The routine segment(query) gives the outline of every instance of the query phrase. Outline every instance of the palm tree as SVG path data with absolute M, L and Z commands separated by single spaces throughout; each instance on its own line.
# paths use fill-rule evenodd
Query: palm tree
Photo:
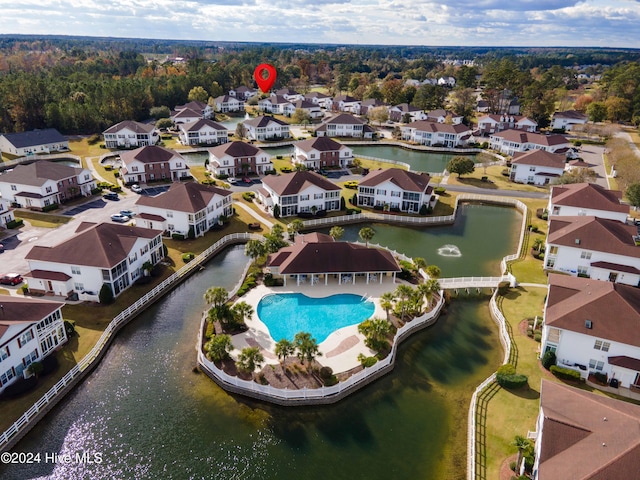
M 284 365 L 288 356 L 292 355 L 295 351 L 295 347 L 293 343 L 286 339 L 280 339 L 275 345 L 275 353 L 280 361 L 281 358 L 281 365 Z
M 228 294 L 227 290 L 223 287 L 211 287 L 206 290 L 204 296 L 204 300 L 209 304 L 213 304 L 213 308 L 217 308 L 224 304 L 228 299 Z
M 272 237 L 280 240 L 284 240 L 284 228 L 281 224 L 277 223 L 275 223 L 272 228 L 270 234 Z
M 423 269 L 424 271 L 427 267 L 427 263 L 425 259 L 420 257 L 415 257 L 413 260 L 413 264 L 417 271 L 418 270 Z
M 304 224 L 302 220 L 298 219 L 294 219 L 287 227 L 287 231 L 289 235 L 289 239 L 292 240 L 296 237 L 294 236 L 297 235 L 304 226 Z
M 302 364 L 306 360 L 310 366 L 315 357 L 323 355 L 319 351 L 317 342 L 315 338 L 311 337 L 311 334 L 307 332 L 299 332 L 295 334 L 294 340 L 294 344 L 298 352 L 297 355 Z
M 413 296 L 413 290 L 411 286 L 403 284 L 397 286 L 395 293 L 399 301 L 401 308 L 401 321 L 405 322 L 404 321 L 404 316 L 407 309 L 409 299 Z
M 244 254 L 248 256 L 254 260 L 259 257 L 266 253 L 264 243 L 258 240 L 249 240 L 245 246 Z
M 234 349 L 231 339 L 230 335 L 224 334 L 219 334 L 212 337 L 210 341 L 206 343 L 204 347 L 209 356 L 214 362 L 218 362 L 228 358 L 228 353 Z
M 518 447 L 518 456 L 516 464 L 516 474 L 520 467 L 522 461 L 522 457 L 525 450 L 531 447 L 531 441 L 523 436 L 516 435 L 512 445 Z
M 441 270 L 438 266 L 434 265 L 431 265 L 426 268 L 426 272 L 431 278 L 435 279 L 439 278 L 441 274 Z
M 337 241 L 338 240 L 344 235 L 344 228 L 340 226 L 334 226 L 330 229 L 329 234 L 333 239 Z
M 393 308 L 396 298 L 393 292 L 385 292 L 380 298 L 380 306 L 386 311 L 387 321 L 390 321 L 390 316 L 389 311 Z
M 375 232 L 372 228 L 368 227 L 363 227 L 359 232 L 359 236 L 362 240 L 366 242 L 366 246 L 368 247 L 368 242 L 374 237 L 375 233 Z
M 375 350 L 379 350 L 383 347 L 382 342 L 391 330 L 391 325 L 386 319 L 374 318 L 372 319 L 367 319 L 358 325 L 358 332 L 366 337 L 366 345 Z
M 536 238 L 533 243 L 533 247 L 536 251 L 536 253 L 540 253 L 541 248 L 544 243 L 541 238 Z
M 234 305 L 233 309 L 233 313 L 240 319 L 240 323 L 244 323 L 246 318 L 250 318 L 253 315 L 254 311 L 253 307 L 244 301 L 240 301 Z
M 260 368 L 264 361 L 264 357 L 261 353 L 259 347 L 245 347 L 241 352 L 236 363 L 239 369 L 244 372 L 253 374 L 256 368 Z

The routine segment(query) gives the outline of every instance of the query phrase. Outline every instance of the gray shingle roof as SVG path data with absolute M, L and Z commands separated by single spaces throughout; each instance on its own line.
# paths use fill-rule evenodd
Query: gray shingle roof
M 48 129 L 36 130 L 17 133 L 8 133 L 2 134 L 14 147 L 19 148 L 30 147 L 49 144 L 66 142 L 68 140 L 63 136 L 54 128 L 50 128 Z
M 13 171 L 5 173 L 0 177 L 0 181 L 4 183 L 21 184 L 25 185 L 40 186 L 49 180 L 58 181 L 79 175 L 83 170 L 83 168 L 67 166 L 59 163 L 43 160 L 26 165 L 19 165 L 15 167 Z
M 271 175 L 264 177 L 263 184 L 269 187 L 280 196 L 287 195 L 293 195 L 297 193 L 311 185 L 314 185 L 326 191 L 330 191 L 341 190 L 338 186 L 326 179 L 322 176 L 313 172 L 307 171 L 299 171 L 277 176 Z

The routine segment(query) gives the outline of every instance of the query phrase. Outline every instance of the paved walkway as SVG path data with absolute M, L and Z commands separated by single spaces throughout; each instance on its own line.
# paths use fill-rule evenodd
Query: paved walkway
M 263 217 L 250 207 L 242 203 L 242 201 L 238 201 L 234 203 L 234 207 L 239 207 L 244 210 L 248 213 L 254 218 L 264 224 L 270 229 L 273 227 L 273 222 Z
M 84 157 L 85 162 L 87 167 L 91 172 L 95 179 L 99 181 L 100 182 L 113 183 L 109 181 L 100 176 L 100 175 L 96 169 L 93 162 L 97 159 L 97 161 L 99 161 L 99 157 Z
M 517 286 L 528 287 L 549 288 L 547 284 L 529 283 L 518 283 Z

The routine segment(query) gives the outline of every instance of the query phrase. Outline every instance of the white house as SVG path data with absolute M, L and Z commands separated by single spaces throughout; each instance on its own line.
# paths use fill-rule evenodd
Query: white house
M 251 88 L 244 86 L 237 87 L 239 88 L 229 90 L 229 96 L 235 97 L 242 101 L 246 101 L 252 97 L 258 94 L 258 90 L 254 88 Z
M 392 121 L 409 123 L 426 119 L 426 114 L 424 110 L 414 106 L 407 103 L 403 103 L 389 108 L 389 116 Z M 408 119 L 408 122 L 404 121 Z
M 548 217 L 569 216 L 594 216 L 614 220 L 625 223 L 630 209 L 629 205 L 621 203 L 622 191 L 608 190 L 598 184 L 584 183 L 557 185 L 551 187 L 551 193 L 548 206 Z
M 226 95 L 222 95 L 214 99 L 215 109 L 216 111 L 225 113 L 228 112 L 235 112 L 244 111 L 245 107 L 245 101 L 234 96 Z
M 17 165 L 13 170 L 0 176 L 0 194 L 4 200 L 16 203 L 25 208 L 42 209 L 50 205 L 63 203 L 71 199 L 81 196 L 89 196 L 96 187 L 96 182 L 88 169 L 68 166 L 58 163 L 45 160 L 41 160 L 30 164 Z
M 207 103 L 198 101 L 192 101 L 182 105 L 177 106 L 174 108 L 175 112 L 187 109 L 197 112 L 201 116 L 198 118 L 204 118 L 208 119 L 214 117 L 214 110 L 212 106 Z
M 355 113 L 362 115 L 367 115 L 372 108 L 382 107 L 386 108 L 388 111 L 389 105 L 377 99 L 373 98 L 371 99 L 366 99 L 361 102 L 359 111 Z
M 227 175 L 232 177 L 242 175 L 252 174 L 263 175 L 274 168 L 271 159 L 271 155 L 260 149 L 250 144 L 239 141 L 235 141 L 229 143 L 208 149 L 209 153 L 209 163 L 206 168 L 216 175 Z
M 544 150 L 551 153 L 566 153 L 572 145 L 564 135 L 556 134 L 552 134 L 546 135 L 511 129 L 496 133 L 490 135 L 490 145 L 492 149 L 511 155 L 517 152 L 524 152 L 530 150 Z
M 100 290 L 104 284 L 111 288 L 113 295 L 117 296 L 144 275 L 143 266 L 147 261 L 154 265 L 164 258 L 161 230 L 150 229 L 120 224 L 81 222 L 73 237 L 55 246 L 50 247 L 34 246 L 25 257 L 31 271 L 25 275 L 31 292 L 67 296 L 74 291 L 88 296 L 96 301 Z
M 310 169 L 330 167 L 339 167 L 343 168 L 353 161 L 353 150 L 347 146 L 335 141 L 328 137 L 316 137 L 294 143 L 294 153 L 291 160 L 295 164 L 301 164 Z
M 437 84 L 441 86 L 454 87 L 456 83 L 456 79 L 454 77 L 450 76 L 446 76 L 442 77 L 438 77 Z
M 461 124 L 464 118 L 464 117 L 453 112 L 443 109 L 438 109 L 427 112 L 425 120 L 438 123 L 450 123 L 456 125 Z
M 341 137 L 373 138 L 375 130 L 368 125 L 362 120 L 352 115 L 342 113 L 325 120 L 320 126 L 315 129 L 316 136 Z
M 144 183 L 166 179 L 173 181 L 177 181 L 182 179 L 191 177 L 189 167 L 184 158 L 178 152 L 159 146 L 145 146 L 134 150 L 123 152 L 121 154 L 122 167 L 120 173 L 125 184 L 140 183 Z
M 193 123 L 205 117 L 198 111 L 188 108 L 172 112 L 170 118 L 176 126 L 185 123 Z
M 0 154 L 5 153 L 17 156 L 23 156 L 41 153 L 46 154 L 53 152 L 64 151 L 69 151 L 69 144 L 67 139 L 63 136 L 54 128 L 35 130 L 25 132 L 0 134 Z
M 552 153 L 542 150 L 531 150 L 526 152 L 516 152 L 511 162 L 510 175 L 510 180 L 517 183 L 524 183 L 538 185 L 546 185 L 563 174 L 565 168 L 566 156 L 561 154 Z
M 259 116 L 252 119 L 249 119 L 242 122 L 247 131 L 247 137 L 252 140 L 262 141 L 267 140 L 276 140 L 289 138 L 291 137 L 289 124 L 275 117 L 263 116 Z
M 358 204 L 363 206 L 378 207 L 385 209 L 411 213 L 418 213 L 423 205 L 429 208 L 432 198 L 432 188 L 429 184 L 430 176 L 425 173 L 420 174 L 396 168 L 372 170 L 358 184 Z
M 322 210 L 329 211 L 335 211 L 340 209 L 340 198 L 341 188 L 317 173 L 309 171 L 299 171 L 277 176 L 268 176 L 264 178 L 262 186 L 257 192 L 258 199 L 269 209 L 273 209 L 278 204 L 281 216 L 291 216 L 303 212 L 313 212 Z
M 292 103 L 305 98 L 305 96 L 296 91 L 289 88 L 283 88 L 271 93 L 270 96 L 278 96 L 284 98 Z
M 402 140 L 413 142 L 422 145 L 430 146 L 457 147 L 465 146 L 471 135 L 471 129 L 467 126 L 463 124 L 450 124 L 423 120 L 400 126 L 401 136 Z
M 640 284 L 640 246 L 635 245 L 639 235 L 636 227 L 613 220 L 591 216 L 551 216 L 549 223 L 549 231 L 546 242 L 544 269 L 588 277 L 595 280 L 602 280 L 636 286 Z
M 15 220 L 15 218 L 13 210 L 10 206 L 10 200 L 5 199 L 0 196 L 0 228 L 6 228 L 9 223 Z
M 332 109 L 337 111 L 350 113 L 355 114 L 359 114 L 360 112 L 361 101 L 355 98 L 348 95 L 339 95 L 334 97 L 332 101 Z
M 279 114 L 287 116 L 290 116 L 294 113 L 295 109 L 293 102 L 281 96 L 272 95 L 258 101 L 258 110 L 262 112 L 266 112 L 275 114 Z
M 160 136 L 158 131 L 154 125 L 127 120 L 112 126 L 103 132 L 106 148 L 112 149 L 123 148 L 132 148 L 157 144 L 160 140 Z
M 187 236 L 191 231 L 195 237 L 203 236 L 211 227 L 219 224 L 222 217 L 230 217 L 233 213 L 231 191 L 212 186 L 199 184 L 194 182 L 173 183 L 169 190 L 154 197 L 150 196 L 140 196 L 136 202 L 136 206 L 139 213 L 136 217 L 136 225 L 141 227 L 177 233 Z
M 533 480 L 579 479 L 613 479 L 632 478 L 636 475 L 637 467 L 640 462 L 640 406 L 628 402 L 543 379 L 540 391 L 540 409 L 536 425 L 533 476 Z
M 324 115 L 324 113 L 319 105 L 314 103 L 307 100 L 296 100 L 293 104 L 295 110 L 300 109 L 307 113 L 310 117 L 312 119 L 322 118 Z
M 229 130 L 222 125 L 209 119 L 201 119 L 195 122 L 179 124 L 179 141 L 184 145 L 224 144 L 228 142 Z
M 29 377 L 28 368 L 33 362 L 41 362 L 67 341 L 61 309 L 64 303 L 32 298 L 8 296 L 3 295 L 0 300 L 0 392 L 20 378 Z
M 576 369 L 584 379 L 591 373 L 600 372 L 610 378 L 616 378 L 621 386 L 625 388 L 636 387 L 640 392 L 640 330 L 637 326 L 640 322 L 640 289 L 626 285 L 555 274 L 549 274 L 549 292 L 546 299 L 542 337 L 541 352 L 554 351 L 558 365 Z
M 580 112 L 573 110 L 568 110 L 570 111 L 556 112 L 552 115 L 551 129 L 562 129 L 568 131 L 572 129 L 573 125 L 581 125 L 586 124 L 588 120 L 588 116 Z
M 331 108 L 332 98 L 325 94 L 318 92 L 311 92 L 304 95 L 304 98 L 309 101 L 320 106 L 322 108 L 329 109 Z
M 488 114 L 478 118 L 478 132 L 482 135 L 488 135 L 510 129 L 520 130 L 528 132 L 536 132 L 539 124 L 535 121 L 525 116 L 502 114 Z

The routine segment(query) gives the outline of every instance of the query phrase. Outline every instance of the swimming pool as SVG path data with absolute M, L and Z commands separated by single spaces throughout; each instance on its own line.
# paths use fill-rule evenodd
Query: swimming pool
M 360 323 L 373 315 L 375 308 L 374 303 L 358 295 L 352 294 L 339 294 L 321 298 L 312 298 L 300 293 L 288 293 L 284 294 L 271 294 L 262 298 L 258 304 L 256 311 L 259 318 L 268 328 L 272 338 L 277 342 L 282 339 L 293 341 L 295 334 L 302 331 L 311 333 L 318 343 L 322 342 L 333 332 L 343 327 Z

